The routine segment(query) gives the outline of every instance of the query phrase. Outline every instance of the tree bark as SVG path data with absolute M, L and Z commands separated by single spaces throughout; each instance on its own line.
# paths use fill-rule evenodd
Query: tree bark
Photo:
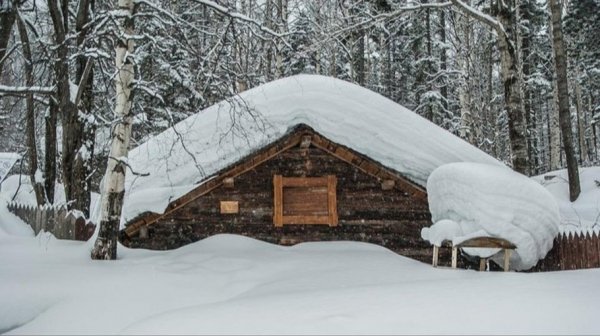
M 58 107 L 52 95 L 50 98 L 50 104 L 48 112 L 45 116 L 45 162 L 44 166 L 45 170 L 44 180 L 46 196 L 50 204 L 54 203 L 55 185 L 57 174 L 56 166 L 57 160 L 57 135 L 56 131 L 58 111 Z
M 447 54 L 445 44 L 446 46 L 446 26 L 445 9 L 441 9 L 439 14 L 440 16 L 440 27 L 439 34 L 442 45 L 440 59 L 440 72 L 444 74 L 442 78 L 442 82 L 440 90 L 440 93 L 442 97 L 443 115 L 447 113 L 448 109 L 448 105 L 447 101 L 448 97 L 448 88 L 447 73 Z M 440 126 L 443 122 L 443 118 L 440 114 L 434 117 L 434 123 Z
M 36 136 L 35 115 L 33 93 L 30 92 L 25 95 L 26 109 L 26 140 L 28 149 L 29 171 L 30 182 L 33 187 L 36 199 L 37 205 L 42 205 L 46 204 L 44 185 L 40 179 L 42 175 L 38 173 L 39 168 L 38 163 L 38 154 L 36 142 Z M 16 19 L 24 58 L 24 69 L 27 88 L 33 86 L 34 82 L 32 56 L 30 43 L 25 24 L 20 16 Z
M 278 27 L 278 33 L 283 33 L 287 31 L 288 25 L 287 23 L 288 19 L 288 0 L 278 0 L 277 5 Z M 275 69 L 275 80 L 284 76 L 283 58 L 283 50 L 284 46 L 283 42 L 279 39 L 276 45 L 276 53 L 275 58 L 276 62 Z
M 548 161 L 549 165 L 548 170 L 553 171 L 561 168 L 561 152 L 560 148 L 561 142 L 560 137 L 559 114 L 558 100 L 557 77 L 555 72 L 552 73 L 552 92 L 548 94 L 546 101 L 546 109 L 548 112 L 548 121 L 547 125 L 548 129 L 549 159 Z M 552 17 L 550 17 L 548 24 L 549 29 L 548 29 L 550 40 L 553 40 Z M 552 67 L 556 70 L 555 57 L 552 57 Z
M 85 190 L 85 176 L 75 168 L 79 163 L 77 157 L 82 153 L 83 135 L 83 123 L 78 110 L 71 98 L 71 89 L 69 67 L 69 52 L 66 38 L 68 31 L 68 8 L 65 1 L 61 2 L 61 8 L 58 7 L 57 1 L 48 1 L 48 7 L 53 24 L 56 46 L 56 59 L 54 63 L 54 72 L 57 89 L 56 92 L 56 98 L 61 117 L 62 129 L 62 150 L 61 157 L 62 179 L 64 186 L 66 200 L 68 208 L 82 210 L 86 208 L 80 205 L 85 199 L 78 199 L 77 194 L 81 192 L 81 188 Z
M 529 174 L 528 150 L 527 145 L 526 120 L 523 112 L 520 88 L 518 79 L 519 75 L 517 64 L 518 60 L 515 45 L 516 38 L 514 33 L 515 25 L 515 20 L 513 0 L 505 1 L 506 6 L 503 5 L 503 1 L 499 1 L 498 19 L 506 31 L 503 35 L 499 33 L 499 47 L 501 58 L 501 70 L 504 89 L 504 93 L 509 125 L 509 136 L 511 144 L 512 159 L 513 169 L 525 175 Z
M 458 62 L 460 69 L 462 73 L 459 88 L 460 116 L 459 136 L 470 143 L 474 145 L 473 118 L 472 113 L 470 77 L 471 71 L 469 58 L 471 51 L 471 32 L 472 26 L 468 15 L 463 15 L 458 18 L 458 29 L 461 35 L 462 45 L 457 54 Z M 466 1 L 467 5 L 469 5 L 469 1 Z
M 129 57 L 134 53 L 134 40 L 130 37 L 134 36 L 134 0 L 118 0 L 118 7 L 128 15 L 120 20 L 121 31 L 116 46 L 116 56 L 115 60 L 117 72 L 115 80 L 116 88 L 116 98 L 115 115 L 117 122 L 112 133 L 110 153 L 102 188 L 102 199 L 101 218 L 99 226 L 97 239 L 91 254 L 92 259 L 114 260 L 117 256 L 117 240 L 121 214 L 125 190 L 124 189 L 126 166 L 122 159 L 127 156 L 131 136 L 132 122 L 131 106 L 132 100 L 132 84 L 134 76 L 134 69 L 132 61 Z
M 531 23 L 532 17 L 526 2 L 522 2 L 520 6 L 522 7 L 520 19 L 523 21 L 524 29 L 519 30 L 519 34 L 521 38 L 520 49 L 522 68 L 521 85 L 523 93 L 523 106 L 525 115 L 527 131 L 528 151 L 530 167 L 530 171 L 532 174 L 536 174 L 539 163 L 537 160 L 536 149 L 537 151 L 535 120 L 535 113 L 532 107 L 531 98 L 531 92 L 529 88 L 528 80 L 531 74 L 530 58 L 531 38 L 532 38 L 531 33 L 533 26 Z
M 580 193 L 580 185 L 577 160 L 573 143 L 572 126 L 569 108 L 569 101 L 566 52 L 562 32 L 562 10 L 561 5 L 558 0 L 549 0 L 552 20 L 553 45 L 553 49 L 555 60 L 555 68 L 557 76 L 558 101 L 559 107 L 559 120 L 566 160 L 569 180 L 569 189 L 570 199 L 572 202 L 576 200 Z
M 94 61 L 90 58 L 80 55 L 77 60 L 76 81 L 79 85 L 78 91 L 81 91 L 80 99 L 75 98 L 79 116 L 74 127 L 73 136 L 80 138 L 79 144 L 79 148 L 72 148 L 75 151 L 72 171 L 73 171 L 72 185 L 70 199 L 73 201 L 72 208 L 82 211 L 86 217 L 89 216 L 89 210 L 91 198 L 91 180 L 89 176 L 91 173 L 91 162 L 93 158 L 93 154 L 95 138 L 95 126 L 92 122 L 93 95 L 92 91 L 93 83 L 93 63 L 87 64 Z M 93 10 L 93 1 L 87 0 L 80 0 L 76 20 L 77 43 L 79 51 L 85 49 L 85 42 L 89 29 L 85 26 L 89 21 L 90 11 Z M 86 66 L 90 67 L 86 72 Z
M 589 152 L 587 142 L 585 135 L 585 127 L 584 123 L 586 118 L 585 117 L 586 113 L 583 105 L 581 85 L 579 81 L 580 76 L 579 67 L 580 66 L 576 66 L 576 75 L 574 80 L 576 105 L 577 115 L 579 147 L 580 151 L 580 160 L 581 164 L 589 162 Z
M 6 62 L 3 62 L 4 58 L 6 55 L 8 44 L 13 28 L 16 17 L 16 4 L 11 0 L 5 0 L 9 2 L 9 10 L 0 14 L 0 75 L 2 74 L 3 64 Z

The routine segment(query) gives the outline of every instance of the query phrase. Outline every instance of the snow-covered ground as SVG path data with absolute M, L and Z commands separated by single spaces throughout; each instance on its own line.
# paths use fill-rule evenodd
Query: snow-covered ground
M 437 268 L 397 255 L 379 246 L 353 242 L 306 243 L 290 247 L 281 247 L 234 235 L 215 236 L 173 251 L 161 252 L 119 248 L 120 259 L 113 262 L 89 260 L 90 243 L 57 240 L 43 232 L 35 238 L 25 224 L 6 210 L 4 200 L 0 200 L 0 330 L 9 334 L 492 334 L 599 334 L 600 330 L 596 315 L 600 309 L 600 269 L 542 273 L 491 273 Z
M 581 229 L 591 229 L 600 230 L 600 167 L 579 167 L 581 189 L 581 193 L 577 200 L 573 203 L 569 201 L 568 180 L 567 170 L 565 169 L 550 172 L 539 176 L 533 178 L 545 187 L 550 191 L 558 203 L 561 216 L 561 223 L 560 227 L 561 231 L 577 231 Z

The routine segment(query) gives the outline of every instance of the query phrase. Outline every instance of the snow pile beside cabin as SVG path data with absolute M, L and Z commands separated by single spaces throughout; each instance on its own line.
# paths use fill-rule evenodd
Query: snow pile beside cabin
M 432 215 L 433 227 L 422 229 L 422 237 L 434 244 L 440 245 L 443 240 L 451 240 L 455 245 L 469 238 L 480 236 L 503 238 L 515 244 L 517 248 L 511 258 L 511 268 L 522 270 L 531 268 L 552 249 L 553 241 L 558 232 L 559 218 L 558 206 L 552 195 L 543 187 L 534 181 L 505 167 L 474 163 L 453 163 L 442 166 L 434 171 L 429 178 L 427 184 L 429 205 Z M 468 254 L 484 257 L 488 257 L 494 252 L 487 249 L 465 249 Z
M 412 181 L 423 186 L 434 169 L 443 164 L 453 162 L 468 161 L 502 165 L 498 161 L 411 111 L 380 95 L 362 87 L 333 78 L 313 75 L 299 75 L 275 81 L 244 92 L 234 98 L 223 101 L 190 117 L 129 152 L 129 163 L 134 172 L 148 174 L 147 176 L 135 175 L 128 170 L 126 180 L 126 196 L 122 223 L 145 211 L 162 213 L 168 204 L 207 180 L 217 172 L 284 136 L 291 128 L 301 123 L 306 124 L 331 140 L 349 147 L 399 172 Z
M 554 197 L 558 203 L 560 214 L 560 232 L 586 232 L 590 229 L 596 229 L 600 228 L 600 167 L 579 167 L 581 192 L 576 201 L 571 202 L 569 198 L 568 175 L 567 170 L 563 169 L 546 173 L 532 178 L 546 188 Z

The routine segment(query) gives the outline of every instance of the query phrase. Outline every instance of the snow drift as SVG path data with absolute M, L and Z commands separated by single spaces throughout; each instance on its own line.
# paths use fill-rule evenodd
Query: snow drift
M 598 182 L 600 179 L 600 167 L 580 167 L 579 169 L 581 192 L 576 201 L 571 202 L 569 198 L 568 173 L 566 169 L 556 170 L 532 178 L 545 187 L 554 197 L 558 204 L 561 217 L 560 232 L 570 232 L 574 233 L 593 229 L 597 230 L 600 229 L 600 188 Z
M 331 140 L 349 147 L 399 172 L 416 183 L 424 186 L 430 173 L 440 165 L 452 162 L 469 161 L 503 165 L 497 160 L 409 110 L 382 96 L 362 87 L 337 79 L 313 75 L 299 75 L 274 81 L 242 93 L 237 97 L 223 101 L 190 117 L 144 143 L 130 152 L 129 163 L 133 171 L 150 174 L 146 176 L 127 174 L 126 183 L 126 197 L 123 213 L 122 223 L 145 211 L 162 213 L 169 202 L 183 195 L 208 179 L 218 171 L 284 136 L 289 129 L 301 123 L 308 125 Z
M 557 203 L 551 194 L 543 187 L 534 181 L 505 167 L 474 163 L 452 163 L 441 166 L 433 172 L 427 182 L 429 205 L 434 225 L 430 228 L 423 228 L 422 237 L 430 242 L 438 244 L 445 239 L 452 240 L 456 243 L 468 237 L 485 236 L 504 238 L 518 246 L 511 258 L 511 268 L 522 270 L 532 268 L 552 247 L 554 237 L 558 234 L 559 216 Z M 467 253 L 484 257 L 489 257 L 490 250 L 469 249 Z

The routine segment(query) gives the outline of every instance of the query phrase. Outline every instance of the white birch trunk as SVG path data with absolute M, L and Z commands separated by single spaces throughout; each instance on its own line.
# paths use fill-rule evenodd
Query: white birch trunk
M 288 9 L 288 0 L 278 0 L 278 33 L 283 33 L 287 31 Z M 283 61 L 283 50 L 284 46 L 283 42 L 279 39 L 276 46 L 276 54 L 275 79 L 281 78 L 284 74 Z
M 585 114 L 582 97 L 581 86 L 579 81 L 580 75 L 580 70 L 577 66 L 576 77 L 574 80 L 574 84 L 576 96 L 577 120 L 578 124 L 578 128 L 580 151 L 581 159 L 583 163 L 589 163 L 589 155 L 588 148 L 585 135 L 585 127 L 584 123 L 585 119 Z
M 127 157 L 132 125 L 131 104 L 131 86 L 134 75 L 133 63 L 127 58 L 134 50 L 134 41 L 128 37 L 134 35 L 133 15 L 134 11 L 134 0 L 118 0 L 118 6 L 123 15 L 121 19 L 121 30 L 116 49 L 116 62 L 117 74 L 115 79 L 116 89 L 116 96 L 115 117 L 117 121 L 112 132 L 111 147 L 102 190 L 101 216 L 97 239 L 91 254 L 92 259 L 116 259 L 117 253 L 117 240 L 124 195 L 124 187 L 126 167 L 125 161 Z
M 469 62 L 470 46 L 470 21 L 468 15 L 462 15 L 458 20 L 459 30 L 462 34 L 463 44 L 458 53 L 458 61 L 462 74 L 459 89 L 460 117 L 459 136 L 473 145 L 474 138 L 472 130 L 473 118 L 471 112 L 472 108 L 470 90 L 470 66 Z M 466 5 L 470 5 L 468 0 Z
M 549 152 L 550 156 L 549 165 L 549 170 L 556 170 L 560 168 L 560 154 L 561 156 L 560 139 L 559 112 L 558 105 L 558 87 L 556 79 L 556 74 L 554 74 L 553 83 L 552 104 L 547 104 L 552 107 L 549 111 Z M 548 31 L 551 42 L 553 40 L 552 23 L 552 19 L 550 16 L 549 21 L 549 27 Z M 555 64 L 556 61 L 553 56 L 553 69 L 557 68 Z
M 558 99 L 558 95 L 556 79 L 553 79 L 553 90 L 551 100 L 551 104 L 547 104 L 552 107 L 549 111 L 549 135 L 550 141 L 549 145 L 550 161 L 550 170 L 556 170 L 560 168 L 560 131 L 559 122 Z

